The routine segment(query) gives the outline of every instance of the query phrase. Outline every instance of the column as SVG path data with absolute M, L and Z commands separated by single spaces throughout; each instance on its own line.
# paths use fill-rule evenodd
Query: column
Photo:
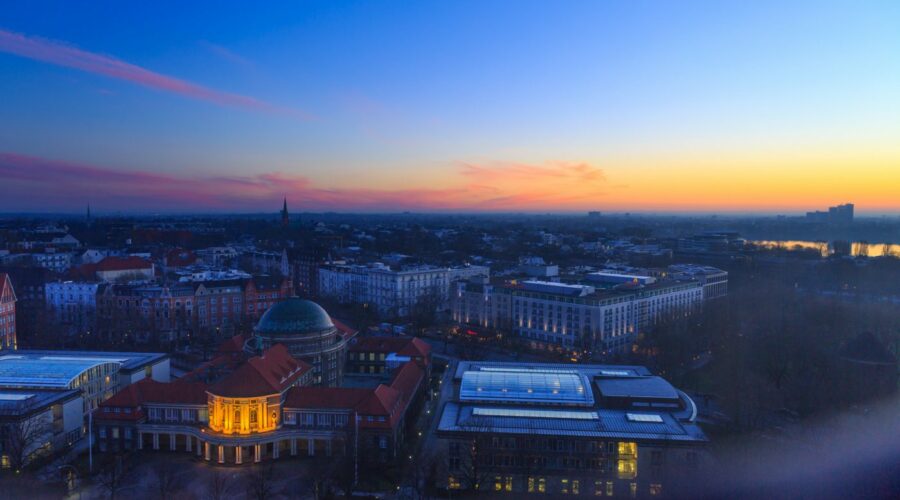
M 138 450 L 142 450 L 143 448 L 143 433 L 139 431 L 138 434 Z
M 188 453 L 192 452 L 192 447 L 193 437 L 189 435 L 185 435 L 186 441 L 186 450 Z
M 291 456 L 297 456 L 297 439 L 295 438 L 290 441 L 291 450 L 290 452 Z
M 210 444 L 206 441 L 203 445 L 204 449 L 204 457 L 206 461 L 210 461 L 211 459 L 211 455 Z
M 263 446 L 259 444 L 255 444 L 254 447 L 254 462 L 258 463 L 261 462 L 261 446 Z
M 308 446 L 307 445 L 308 451 L 308 456 L 314 456 L 315 454 L 315 439 L 310 438 L 307 442 Z
M 272 443 L 273 445 L 273 453 L 272 458 L 274 459 L 278 459 L 280 455 L 280 441 L 276 441 Z
M 224 447 L 223 445 L 219 445 L 217 446 L 218 452 L 218 463 L 220 464 L 224 464 Z
M 239 446 L 235 447 L 235 463 L 239 465 L 242 464 L 242 451 L 243 447 L 242 446 Z
M 154 433 L 152 434 L 153 444 L 153 450 L 159 450 L 159 435 L 158 433 Z
M 170 433 L 169 436 L 169 448 L 172 452 L 176 450 L 176 434 L 174 433 Z

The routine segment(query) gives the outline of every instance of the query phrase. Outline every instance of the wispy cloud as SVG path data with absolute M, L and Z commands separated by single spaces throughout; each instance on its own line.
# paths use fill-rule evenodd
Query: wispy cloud
M 222 106 L 235 107 L 264 112 L 285 115 L 303 119 L 312 119 L 313 115 L 291 108 L 275 105 L 253 97 L 221 91 L 155 72 L 110 56 L 85 51 L 66 43 L 0 30 L 0 51 L 44 62 L 130 82 L 150 88 L 176 94 L 190 98 L 209 102 Z
M 274 172 L 249 175 L 204 175 L 190 176 L 128 170 L 41 158 L 13 153 L 0 153 L 0 210 L 11 211 L 52 210 L 73 210 L 89 202 L 94 206 L 108 210 L 195 211 L 269 211 L 278 205 L 282 196 L 288 196 L 292 206 L 307 210 L 372 211 L 423 210 L 429 211 L 480 210 L 492 211 L 565 209 L 593 205 L 601 195 L 597 179 L 603 178 L 599 170 L 586 164 L 556 163 L 540 166 L 498 164 L 492 167 L 463 163 L 459 182 L 442 188 L 383 189 L 358 188 L 330 188 L 318 186 L 306 176 L 282 172 Z M 585 191 L 584 184 L 591 184 Z
M 230 62 L 239 66 L 248 67 L 248 68 L 254 66 L 250 60 L 221 45 L 204 40 L 200 42 L 200 45 L 215 55 L 226 61 Z

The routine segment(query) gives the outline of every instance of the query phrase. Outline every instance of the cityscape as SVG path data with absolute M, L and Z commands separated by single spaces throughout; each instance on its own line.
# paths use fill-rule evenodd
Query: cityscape
M 479 2 L 388 4 L 334 2 L 258 5 L 74 4 L 50 1 L 8 6 L 0 22 L 0 322 L 0 497 L 15 499 L 158 499 L 721 498 L 897 498 L 900 494 L 900 207 L 898 60 L 884 48 L 900 46 L 900 7 L 891 3 L 753 4 Z

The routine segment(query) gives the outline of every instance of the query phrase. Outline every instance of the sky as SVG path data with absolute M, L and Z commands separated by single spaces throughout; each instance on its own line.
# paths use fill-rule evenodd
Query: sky
M 0 11 L 0 212 L 79 212 L 89 203 L 93 212 L 275 212 L 285 196 L 293 211 L 384 212 L 581 212 L 586 211 L 799 213 L 845 202 L 855 202 L 858 213 L 900 213 L 900 1 L 737 2 L 601 1 L 580 2 L 476 1 L 331 2 L 11 2 Z

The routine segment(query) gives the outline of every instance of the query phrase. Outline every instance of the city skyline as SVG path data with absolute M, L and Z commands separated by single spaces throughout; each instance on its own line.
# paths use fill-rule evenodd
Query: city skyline
M 555 10 L 537 3 L 368 5 L 312 2 L 297 6 L 227 10 L 200 4 L 173 9 L 165 5 L 47 5 L 12 5 L 0 20 L 0 93 L 7 105 L 0 108 L 0 212 L 82 213 L 88 203 L 96 213 L 244 213 L 277 211 L 286 195 L 291 211 L 382 212 L 550 212 L 803 213 L 850 201 L 861 215 L 900 213 L 900 126 L 895 118 L 900 108 L 900 65 L 890 50 L 900 44 L 894 25 L 900 8 L 890 2 L 850 5 L 837 2 L 727 6 L 714 3 L 618 5 L 572 4 Z

